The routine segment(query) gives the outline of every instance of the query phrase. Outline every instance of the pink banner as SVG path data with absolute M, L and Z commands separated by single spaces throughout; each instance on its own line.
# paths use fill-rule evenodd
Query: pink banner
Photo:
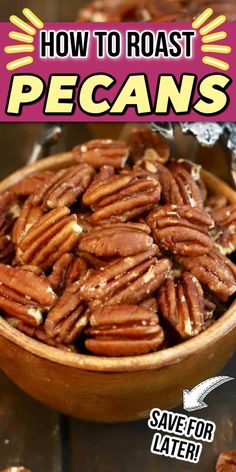
M 0 121 L 16 122 L 61 121 L 65 122 L 112 121 L 236 121 L 236 92 L 235 85 L 236 75 L 234 42 L 235 32 L 235 23 L 224 23 L 224 36 L 214 41 L 214 37 L 193 28 L 191 23 L 47 23 L 30 39 L 30 35 L 23 42 L 12 35 L 13 26 L 9 23 L 0 23 L 1 30 L 0 49 L 1 78 L 0 97 Z M 18 51 L 17 47 L 20 42 L 26 46 Z

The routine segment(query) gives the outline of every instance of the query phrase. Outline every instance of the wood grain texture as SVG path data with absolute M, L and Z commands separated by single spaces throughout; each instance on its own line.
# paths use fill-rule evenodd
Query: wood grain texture
M 154 431 L 149 430 L 146 421 L 114 425 L 109 425 L 81 422 L 71 419 L 70 453 L 71 463 L 70 472 L 78 472 L 79 468 L 85 472 L 131 472 L 135 471 L 160 472 L 167 472 L 171 470 L 178 472 L 214 472 L 214 468 L 218 455 L 224 450 L 236 448 L 235 398 L 236 386 L 232 381 L 211 393 L 207 399 L 208 408 L 194 413 L 193 416 L 216 422 L 216 430 L 215 439 L 212 444 L 204 443 L 202 456 L 198 466 L 151 454 L 150 449 L 151 442 Z M 223 374 L 235 376 L 236 366 L 236 356 L 224 369 Z M 180 413 L 186 413 L 180 408 L 176 410 Z
M 0 469 L 12 465 L 23 464 L 31 468 L 32 472 L 131 472 L 135 471 L 160 472 L 167 472 L 171 470 L 178 472 L 214 472 L 214 467 L 218 454 L 224 450 L 236 448 L 235 397 L 236 388 L 233 382 L 226 384 L 210 394 L 207 400 L 209 407 L 194 414 L 200 418 L 208 419 L 215 422 L 217 427 L 214 443 L 204 445 L 201 460 L 197 467 L 189 464 L 153 455 L 149 452 L 153 432 L 148 429 L 146 421 L 114 425 L 95 424 L 62 417 L 33 400 L 12 384 L 2 373 L 0 379 Z M 236 361 L 236 356 L 224 370 L 223 375 L 235 375 Z M 182 413 L 182 408 L 177 410 Z
M 0 470 L 10 466 L 22 465 L 26 466 L 34 472 L 41 472 L 45 471 L 56 472 L 63 472 L 61 466 L 62 462 L 61 435 L 59 417 L 58 413 L 48 409 L 27 396 L 14 385 L 1 373 L 0 378 Z

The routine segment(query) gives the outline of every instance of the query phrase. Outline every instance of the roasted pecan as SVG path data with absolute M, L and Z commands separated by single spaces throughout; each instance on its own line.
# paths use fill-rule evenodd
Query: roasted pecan
M 91 215 L 91 212 L 88 212 L 84 214 L 82 213 L 78 213 L 76 214 L 78 223 L 81 227 L 83 231 L 83 233 L 86 233 L 92 231 L 93 227 L 90 222 L 89 220 Z
M 78 21 L 90 21 L 97 22 L 120 21 L 146 21 L 150 20 L 160 14 L 160 10 L 156 3 L 152 0 L 129 0 L 125 2 L 121 0 L 117 0 L 111 3 L 109 0 L 104 0 L 101 2 L 97 0 L 93 0 L 86 5 L 83 9 L 80 9 Z
M 36 275 L 29 271 L 16 267 L 14 268 L 4 264 L 0 264 L 0 308 L 9 315 L 21 320 L 28 325 L 33 326 L 37 326 L 41 324 L 42 320 L 42 313 L 56 302 L 56 296 L 51 287 L 45 278 Z
M 15 244 L 19 244 L 24 237 L 28 231 L 40 218 L 43 214 L 43 209 L 39 206 L 34 206 L 32 203 L 32 199 L 33 198 L 29 197 L 24 204 L 20 212 L 19 217 L 16 221 L 13 228 L 12 233 L 12 240 Z
M 72 344 L 70 345 L 66 345 L 57 343 L 57 341 L 49 336 L 47 334 L 45 331 L 43 326 L 36 327 L 30 326 L 19 320 L 15 318 L 6 318 L 6 321 L 12 326 L 28 336 L 37 340 L 43 342 L 43 343 L 53 347 L 70 352 L 77 352 L 76 346 Z
M 85 276 L 89 268 L 87 260 L 81 256 L 76 256 L 70 265 L 67 275 L 66 280 L 66 286 L 70 285 L 79 280 L 80 280 L 80 278 Z
M 41 172 L 37 172 L 29 175 L 24 178 L 12 186 L 11 189 L 13 191 L 20 197 L 27 197 L 31 195 L 33 193 L 39 188 L 40 188 L 43 183 L 49 179 L 54 175 L 54 173 L 50 171 L 45 171 Z
M 13 467 L 10 467 L 1 471 L 2 472 L 31 472 L 30 470 L 25 468 L 26 467 L 15 466 L 11 466 Z
M 158 308 L 157 301 L 155 297 L 150 297 L 144 300 L 140 303 L 140 306 L 148 310 L 153 312 L 153 313 L 157 314 L 158 310 Z
M 162 15 L 158 15 L 157 17 L 153 19 L 153 21 L 164 22 L 170 22 L 185 21 L 183 22 L 190 21 L 191 23 L 192 18 L 191 14 L 188 10 L 187 12 L 182 6 L 181 10 L 178 10 L 172 13 Z M 184 7 L 187 2 L 182 1 Z M 173 1 L 173 4 L 175 4 L 175 1 Z M 177 6 L 179 2 L 176 2 Z
M 41 268 L 46 269 L 52 266 L 61 256 L 63 254 L 71 251 L 78 242 L 82 229 L 77 223 L 76 214 L 69 215 L 70 211 L 67 207 L 59 207 L 59 208 L 52 210 L 43 216 L 31 227 L 23 238 L 18 246 L 16 258 L 16 262 L 22 264 L 28 264 L 40 266 Z
M 220 15 L 222 12 L 222 2 L 217 2 L 217 0 L 212 0 L 209 5 L 209 0 L 202 0 L 204 1 L 198 0 L 200 1 L 196 3 L 194 1 L 192 5 L 192 9 L 194 5 L 195 16 L 199 16 L 197 15 L 202 12 L 204 8 L 211 7 L 216 15 Z M 236 18 L 235 5 L 233 0 L 227 0 L 227 2 L 224 2 L 224 15 L 227 17 L 228 21 L 236 21 Z
M 78 351 L 77 347 L 73 344 L 63 344 L 59 343 L 54 339 L 53 339 L 48 336 L 43 328 L 39 327 L 40 328 L 35 329 L 34 337 L 39 341 L 43 342 L 43 343 L 53 347 L 57 347 L 59 349 L 63 351 L 76 353 Z
M 200 171 L 201 167 L 188 161 L 182 160 L 177 161 L 173 161 L 169 164 L 169 168 L 174 176 L 177 185 L 180 193 L 183 199 L 183 202 L 192 206 L 196 206 L 203 207 L 203 203 L 206 197 L 205 187 L 203 183 L 200 178 Z
M 161 136 L 157 133 L 153 131 L 147 126 L 132 129 L 127 139 L 127 144 L 130 149 L 130 158 L 134 163 L 138 163 L 141 159 L 155 162 L 159 162 L 163 164 L 167 162 L 169 158 L 169 147 Z
M 153 243 L 153 239 L 147 234 L 150 233 L 150 229 L 147 225 L 136 223 L 128 223 L 112 224 L 98 229 L 95 227 L 93 232 L 89 233 L 82 238 L 79 245 L 79 249 L 99 257 L 125 256 L 134 255 L 149 249 Z
M 199 188 L 203 202 L 205 202 L 207 198 L 207 188 L 205 183 L 203 179 L 202 181 L 201 174 L 202 166 L 199 165 L 194 162 L 189 161 L 185 159 L 178 159 L 177 164 L 178 162 L 178 167 L 182 166 L 185 170 L 186 169 L 196 183 Z M 175 167 L 173 167 L 173 171 L 175 174 Z M 172 166 L 173 164 L 173 160 L 171 164 Z M 178 170 L 177 168 L 177 172 L 178 174 Z
M 91 313 L 90 320 L 90 328 L 85 332 L 89 337 L 85 342 L 86 348 L 93 353 L 108 356 L 123 356 L 144 354 L 161 348 L 164 341 L 164 334 L 163 330 L 159 324 L 159 320 L 156 314 L 138 305 L 132 305 L 120 304 L 107 306 L 103 308 L 99 308 Z
M 60 170 L 52 175 L 52 176 L 42 183 L 40 187 L 36 190 L 32 196 L 32 201 L 33 205 L 38 205 L 42 203 L 44 210 L 67 206 L 71 206 L 89 185 L 95 173 L 94 168 L 86 164 L 79 165 Z
M 223 255 L 230 254 L 235 251 L 236 247 L 236 203 L 229 205 L 222 207 L 224 208 L 213 209 L 210 213 L 215 223 L 215 228 L 212 233 L 212 237 L 215 241 L 215 244 L 218 249 Z
M 159 245 L 161 249 L 177 254 L 194 256 L 207 253 L 213 246 L 213 242 L 208 234 L 208 229 L 214 226 L 214 222 L 208 213 L 203 210 L 203 209 L 195 207 L 192 208 L 185 205 L 179 206 L 167 204 L 152 211 L 147 218 L 147 223 L 152 229 L 155 242 Z
M 226 197 L 222 195 L 215 195 L 208 198 L 205 203 L 205 208 L 207 211 L 216 210 L 224 207 L 227 205 L 228 201 Z
M 12 227 L 14 223 L 15 218 L 19 217 L 20 208 L 17 203 L 16 196 L 12 191 L 6 191 L 0 195 L 0 262 L 10 262 L 11 258 L 14 253 L 14 246 L 12 242 L 11 233 Z
M 89 268 L 92 268 L 97 269 L 105 266 L 107 261 L 104 260 L 86 252 L 84 252 L 80 251 L 78 254 L 87 264 Z
M 216 225 L 224 227 L 231 227 L 232 224 L 234 227 L 234 232 L 236 228 L 236 203 L 234 204 L 229 205 L 222 207 L 224 208 L 219 208 L 211 211 L 210 213 Z
M 210 299 L 204 297 L 204 318 L 205 322 L 212 319 L 214 312 L 216 308 L 216 304 L 211 300 L 208 300 Z
M 0 194 L 0 214 L 2 218 L 3 214 L 5 217 L 5 215 L 13 213 L 14 215 L 14 211 L 12 212 L 11 210 L 15 205 L 17 201 L 17 197 L 15 193 L 11 190 L 6 190 L 6 191 Z M 19 215 L 18 214 L 14 216 L 16 217 Z
M 22 265 L 20 268 L 23 270 L 29 271 L 39 276 L 42 275 L 44 276 L 45 275 L 43 271 L 40 267 L 31 265 Z
M 126 303 L 135 304 L 140 302 L 154 292 L 164 281 L 171 267 L 171 262 L 167 259 L 158 260 L 154 257 L 156 250 L 154 246 L 149 250 L 134 256 L 118 259 L 95 271 L 85 280 L 81 287 L 81 297 L 93 307 L 100 304 L 111 304 Z
M 67 274 L 70 266 L 74 258 L 74 256 L 73 255 L 69 253 L 65 253 L 57 260 L 53 266 L 51 274 L 48 276 L 48 280 L 50 284 L 54 291 L 58 294 L 61 292 L 64 287 L 66 283 Z
M 187 172 L 191 177 L 198 187 L 199 188 L 202 202 L 206 202 L 205 201 L 207 197 L 207 189 L 205 184 L 201 177 L 201 169 L 202 169 L 201 165 L 199 165 L 195 163 L 188 160 L 182 159 L 178 159 L 177 161 L 173 160 L 169 163 L 168 167 L 172 172 L 174 175 L 178 175 L 179 177 L 185 181 L 188 177 L 186 176 L 186 172 L 183 172 L 183 170 L 187 171 Z M 197 200 L 200 196 L 196 193 L 196 189 L 197 188 L 193 187 L 193 194 L 195 194 Z M 192 187 L 192 182 L 190 186 Z
M 81 299 L 80 293 L 80 289 L 83 279 L 79 281 L 75 282 L 71 285 L 67 287 L 52 309 L 48 313 L 45 323 L 45 331 L 50 337 L 55 338 L 58 343 L 71 344 L 80 334 L 84 329 L 88 322 L 89 314 L 84 303 Z
M 94 180 L 94 181 L 103 180 L 107 178 L 112 177 L 114 174 L 115 176 L 115 171 L 114 167 L 113 167 L 109 165 L 105 165 L 103 166 L 102 166 L 97 174 L 95 175 Z
M 102 166 L 111 166 L 118 169 L 124 167 L 129 155 L 129 151 L 127 145 L 122 141 L 114 141 L 110 139 L 95 139 L 75 147 L 73 151 L 73 156 L 76 161 L 80 163 L 85 163 L 90 165 L 99 170 Z
M 165 319 L 178 333 L 183 338 L 187 338 L 195 336 L 201 331 L 204 325 L 204 300 L 202 288 L 197 278 L 188 272 L 184 272 L 181 278 L 176 279 L 168 278 L 160 288 L 158 294 L 158 304 L 160 311 Z
M 228 297 L 234 293 L 236 289 L 236 266 L 226 257 L 222 255 L 215 250 L 211 250 L 208 254 L 196 257 L 191 257 L 177 256 L 177 261 L 196 276 L 202 285 L 206 287 L 221 299 L 227 302 Z
M 10 262 L 12 258 L 14 255 L 15 246 L 11 240 L 11 236 L 10 235 L 6 235 L 4 236 L 0 236 L 0 261 L 6 263 Z
M 161 184 L 162 190 L 162 198 L 165 203 L 170 203 L 178 205 L 188 205 L 192 207 L 196 206 L 203 207 L 203 200 L 201 190 L 189 172 L 183 167 L 179 165 L 178 171 L 173 172 L 169 169 L 165 167 L 161 164 L 155 163 L 157 169 L 157 173 Z
M 155 176 L 141 169 L 140 171 L 132 171 L 122 175 L 116 175 L 101 181 L 96 181 L 92 183 L 83 196 L 83 201 L 85 205 L 90 205 L 94 212 L 90 218 L 91 223 L 95 225 L 109 221 L 116 222 L 124 222 L 136 217 L 151 209 L 160 199 L 160 185 Z
M 53 266 L 51 274 L 48 276 L 48 280 L 53 289 L 57 294 L 61 294 L 61 293 L 66 286 L 70 285 L 78 280 L 85 275 L 88 269 L 88 265 L 83 257 L 75 256 L 70 253 L 64 253 Z
M 163 165 L 159 163 L 152 163 L 154 162 L 148 164 L 153 167 L 149 170 L 153 173 L 157 173 L 161 186 L 161 197 L 164 203 L 171 203 L 177 205 L 189 204 L 189 197 L 186 202 L 180 192 L 179 188 L 171 171 Z
M 236 472 L 236 451 L 235 451 L 231 450 L 233 451 L 228 451 L 221 453 L 217 461 L 216 468 L 216 472 Z

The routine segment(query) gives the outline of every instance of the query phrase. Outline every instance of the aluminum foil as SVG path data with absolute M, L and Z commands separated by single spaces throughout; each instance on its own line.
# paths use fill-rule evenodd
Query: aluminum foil
M 184 122 L 178 124 L 184 134 L 192 134 L 199 144 L 205 147 L 211 147 L 215 145 L 219 140 L 222 140 L 227 149 L 230 151 L 231 161 L 231 170 L 234 182 L 236 187 L 236 123 L 225 122 L 219 123 L 200 123 Z M 174 141 L 175 136 L 176 123 L 151 123 L 152 129 L 159 132 L 163 137 L 169 141 Z

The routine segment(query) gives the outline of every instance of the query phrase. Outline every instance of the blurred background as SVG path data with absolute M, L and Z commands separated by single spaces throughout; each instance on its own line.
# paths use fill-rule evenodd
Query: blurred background
M 34 123 L 30 124 L 16 123 L 14 124 L 0 123 L 0 147 L 2 156 L 0 170 L 0 179 L 26 163 L 32 150 L 34 142 L 40 135 L 44 126 L 43 124 Z M 86 3 L 86 0 L 71 0 L 67 1 L 59 0 L 12 0 L 7 2 L 4 0 L 0 0 L 1 21 L 8 21 L 10 15 L 14 13 L 20 15 L 23 8 L 26 6 L 31 9 L 41 18 L 45 21 L 71 21 L 75 20 L 78 14 L 78 10 Z M 89 138 L 92 134 L 86 125 L 71 124 L 65 131 L 59 145 L 54 148 L 53 151 L 60 152 L 66 149 L 70 149 L 75 144 Z

